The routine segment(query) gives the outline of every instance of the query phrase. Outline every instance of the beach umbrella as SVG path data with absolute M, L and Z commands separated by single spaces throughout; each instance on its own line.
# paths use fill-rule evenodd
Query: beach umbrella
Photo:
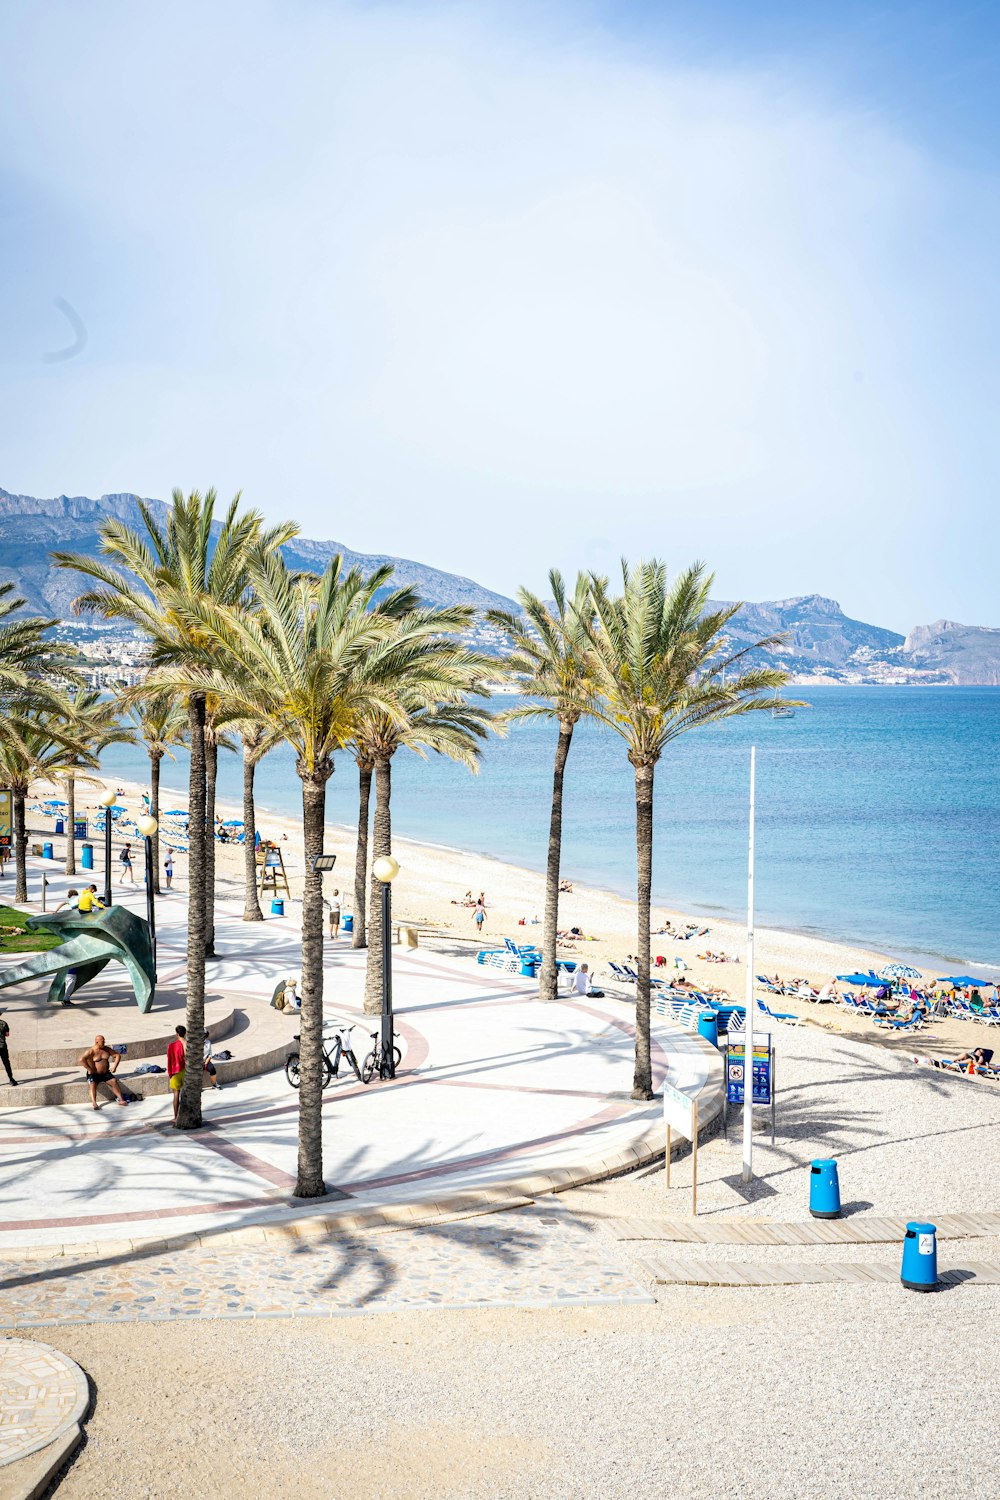
M 952 985 L 958 988 L 971 988 L 994 987 L 994 982 L 989 980 L 966 975 L 942 978 L 935 981 L 936 985 Z
M 169 817 L 187 817 L 187 811 L 182 809 L 173 809 L 165 811 L 164 816 Z
M 237 819 L 231 819 L 227 820 L 224 820 L 222 826 L 227 827 L 243 827 L 244 825 L 243 820 Z
M 920 972 L 909 966 L 897 963 L 893 963 L 885 966 L 877 972 L 880 979 L 919 979 L 923 977 Z
M 46 799 L 43 805 L 49 807 L 64 807 L 68 805 L 66 801 L 60 799 L 56 799 Z
M 870 986 L 879 987 L 884 981 L 873 973 L 856 973 L 836 976 L 838 981 L 858 986 Z

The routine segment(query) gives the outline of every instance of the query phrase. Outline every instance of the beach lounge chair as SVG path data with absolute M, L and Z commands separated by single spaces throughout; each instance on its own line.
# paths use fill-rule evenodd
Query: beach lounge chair
M 794 1025 L 802 1024 L 801 1018 L 793 1013 L 772 1010 L 759 995 L 756 999 L 757 1009 L 770 1019 Z
M 880 1028 L 896 1032 L 909 1032 L 921 1028 L 924 1024 L 924 1012 L 918 1008 L 911 1017 L 907 1019 L 900 1018 L 889 1014 L 873 1016 L 873 1023 Z

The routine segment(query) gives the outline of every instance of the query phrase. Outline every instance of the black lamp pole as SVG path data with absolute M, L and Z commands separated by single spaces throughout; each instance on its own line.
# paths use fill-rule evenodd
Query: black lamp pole
M 105 876 L 104 905 L 109 908 L 112 903 L 112 876 L 111 871 L 112 849 L 111 829 L 112 823 L 110 806 L 105 811 Z M 71 829 L 71 838 L 76 835 Z
M 388 1077 L 395 1078 L 393 1031 L 392 962 L 391 949 L 391 882 L 387 880 L 382 883 L 381 903 L 382 933 L 382 997 L 381 1036 L 382 1054 L 388 1065 Z
M 154 983 L 158 976 L 156 970 L 156 938 L 153 872 L 152 836 L 144 836 L 145 854 L 145 871 L 147 918 L 151 938 L 154 973 Z

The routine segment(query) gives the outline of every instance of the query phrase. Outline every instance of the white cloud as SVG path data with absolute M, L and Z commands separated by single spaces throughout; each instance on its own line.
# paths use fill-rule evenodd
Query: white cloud
M 929 526 L 953 541 L 983 515 L 996 385 L 986 363 L 998 309 L 985 257 L 961 220 L 984 186 L 948 175 L 861 113 L 827 103 L 811 78 L 698 71 L 634 56 L 552 22 L 541 33 L 524 11 L 341 6 L 21 9 L 8 18 L 22 62 L 19 85 L 1 102 L 8 169 L 27 184 L 47 250 L 34 255 L 31 213 L 15 224 L 22 249 L 8 293 L 23 310 L 8 365 L 7 487 L 84 490 L 220 484 L 352 545 L 417 555 L 509 589 L 550 565 L 610 565 L 620 550 L 709 559 L 725 592 L 760 596 L 822 588 L 892 623 L 955 610 L 925 549 Z M 92 335 L 86 358 L 56 372 L 33 363 L 32 340 L 51 348 L 51 297 L 61 293 L 81 309 Z M 53 253 L 52 224 L 62 222 L 68 239 Z M 874 551 L 880 582 L 860 565 Z

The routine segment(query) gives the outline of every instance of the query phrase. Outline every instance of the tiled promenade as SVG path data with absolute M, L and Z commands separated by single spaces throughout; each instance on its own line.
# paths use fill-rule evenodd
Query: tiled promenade
M 6 1189 L 0 1217 L 0 1258 L 22 1251 L 201 1235 L 283 1222 L 294 1216 L 386 1212 L 520 1183 L 530 1193 L 634 1163 L 659 1139 L 660 1105 L 638 1105 L 630 1099 L 633 1040 L 630 1008 L 612 999 L 539 1005 L 531 983 L 485 970 L 473 962 L 396 949 L 393 954 L 396 1010 L 404 1057 L 397 1081 L 360 1085 L 336 1080 L 324 1100 L 324 1158 L 329 1197 L 307 1205 L 292 1199 L 297 1147 L 297 1097 L 278 1071 L 205 1096 L 205 1128 L 189 1135 L 173 1131 L 167 1098 L 152 1098 L 122 1109 L 107 1103 L 97 1115 L 84 1104 L 19 1109 L 15 1090 L 0 1092 L 0 1138 Z M 250 927 L 223 904 L 216 927 L 220 958 L 209 968 L 211 989 L 245 1010 L 275 1018 L 267 1006 L 276 981 L 299 972 L 299 935 L 292 918 Z M 684 1033 L 660 1030 L 654 1050 L 654 1077 L 715 1099 L 719 1070 L 715 1053 Z M 365 956 L 342 942 L 328 947 L 326 1014 L 360 1019 Z M 166 983 L 182 983 L 186 901 L 177 894 L 159 902 L 160 967 Z M 80 1014 L 111 1041 L 126 1040 L 133 1012 L 117 1003 L 107 1021 L 98 980 L 83 995 Z M 374 1023 L 362 1020 L 356 1035 L 366 1041 Z M 141 908 L 142 894 L 129 892 L 129 903 Z M 54 892 L 65 878 L 52 875 Z

